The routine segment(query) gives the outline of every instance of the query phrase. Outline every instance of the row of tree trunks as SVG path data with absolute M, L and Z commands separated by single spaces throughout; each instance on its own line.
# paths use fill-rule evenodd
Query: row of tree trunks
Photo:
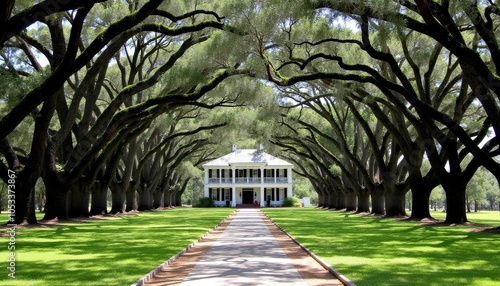
M 346 193 L 340 191 L 332 190 L 328 192 L 318 192 L 318 207 L 338 210 L 355 211 L 359 213 L 364 212 L 370 212 L 370 197 L 371 199 L 371 213 L 376 215 L 397 216 L 405 216 L 405 201 L 406 191 L 403 186 L 396 186 L 394 191 L 387 192 L 383 185 L 377 185 L 370 192 L 366 187 L 355 192 L 351 189 Z M 412 192 L 412 197 L 414 200 L 414 209 L 412 214 L 412 218 L 425 218 L 430 217 L 429 208 L 429 197 L 432 190 L 433 186 L 424 184 L 419 190 L 419 192 Z
M 108 214 L 107 208 L 108 188 L 101 188 L 98 184 L 91 186 L 91 192 L 86 184 L 80 183 L 74 186 L 71 191 L 67 193 L 59 192 L 48 192 L 48 196 L 52 198 L 48 202 L 55 202 L 58 207 L 47 205 L 46 208 L 47 212 L 44 219 L 52 219 L 56 217 L 63 219 L 81 217 L 87 217 L 93 215 L 103 215 Z M 122 213 L 126 211 L 135 211 L 133 210 L 145 211 L 155 209 L 162 209 L 168 207 L 182 206 L 181 198 L 183 194 L 177 191 L 160 191 L 152 192 L 147 190 L 139 193 L 131 190 L 127 192 L 114 190 L 116 191 L 111 191 L 111 204 L 112 208 L 110 214 Z M 89 212 L 89 200 L 91 196 L 91 206 Z

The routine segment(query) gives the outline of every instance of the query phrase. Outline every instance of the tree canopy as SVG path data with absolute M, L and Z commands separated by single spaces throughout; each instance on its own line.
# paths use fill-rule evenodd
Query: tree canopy
M 172 1 L 150 0 L 48 1 L 3 1 L 0 11 L 1 30 L 0 35 L 0 176 L 5 183 L 9 183 L 9 172 L 15 172 L 16 223 L 35 223 L 35 186 L 43 182 L 45 192 L 45 219 L 107 213 L 107 193 L 111 191 L 112 213 L 180 205 L 182 195 L 201 164 L 223 153 L 234 143 L 253 145 L 269 141 L 268 149 L 296 164 L 295 173 L 308 179 L 318 198 L 318 206 L 393 216 L 406 215 L 405 198 L 410 193 L 412 203 L 411 218 L 430 218 L 431 191 L 439 185 L 446 194 L 447 223 L 466 223 L 468 201 L 487 201 L 492 209 L 498 201 L 498 187 L 490 187 L 492 177 L 500 181 L 499 155 L 500 109 L 498 29 L 500 10 L 492 1 L 276 1 Z M 492 189 L 491 193 L 481 192 L 484 188 Z

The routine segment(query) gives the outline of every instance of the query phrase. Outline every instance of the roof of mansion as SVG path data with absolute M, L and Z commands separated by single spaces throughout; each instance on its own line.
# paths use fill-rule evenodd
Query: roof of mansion
M 220 167 L 225 166 L 229 166 L 233 164 L 263 164 L 270 166 L 293 167 L 293 164 L 264 152 L 256 149 L 237 149 L 232 152 L 221 157 L 211 161 L 203 165 L 203 167 L 208 167 L 215 166 Z

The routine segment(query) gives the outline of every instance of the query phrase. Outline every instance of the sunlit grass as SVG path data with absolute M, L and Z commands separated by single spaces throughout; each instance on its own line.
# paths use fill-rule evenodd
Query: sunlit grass
M 420 222 L 402 221 L 341 212 L 312 209 L 296 209 L 274 208 L 263 211 L 299 241 L 328 263 L 359 285 L 476 285 L 500 285 L 500 235 L 470 231 L 478 226 L 421 226 Z M 500 226 L 500 212 L 483 212 L 469 213 L 468 218 L 473 222 L 495 226 Z M 433 216 L 443 220 L 446 214 L 434 211 Z
M 0 258 L 5 267 L 1 267 L 0 285 L 129 285 L 178 252 L 212 228 L 235 210 L 223 208 L 203 209 L 180 208 L 172 210 L 159 212 L 150 212 L 91 221 L 84 223 L 65 223 L 62 227 L 16 229 L 16 280 L 8 277 L 7 261 L 9 253 L 7 249 L 7 237 L 0 237 Z M 3 222 L 7 221 L 7 216 L 3 213 L 0 218 Z M 6 232 L 5 227 L 1 231 Z

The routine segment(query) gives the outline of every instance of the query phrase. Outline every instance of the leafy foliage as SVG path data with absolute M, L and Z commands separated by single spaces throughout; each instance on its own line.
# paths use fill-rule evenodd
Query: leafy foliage
M 203 197 L 198 200 L 198 201 L 195 205 L 195 207 L 204 208 L 211 207 L 215 207 L 214 203 L 212 199 L 213 198 Z
M 302 204 L 299 202 L 297 197 L 293 196 L 284 199 L 283 207 L 302 207 Z

